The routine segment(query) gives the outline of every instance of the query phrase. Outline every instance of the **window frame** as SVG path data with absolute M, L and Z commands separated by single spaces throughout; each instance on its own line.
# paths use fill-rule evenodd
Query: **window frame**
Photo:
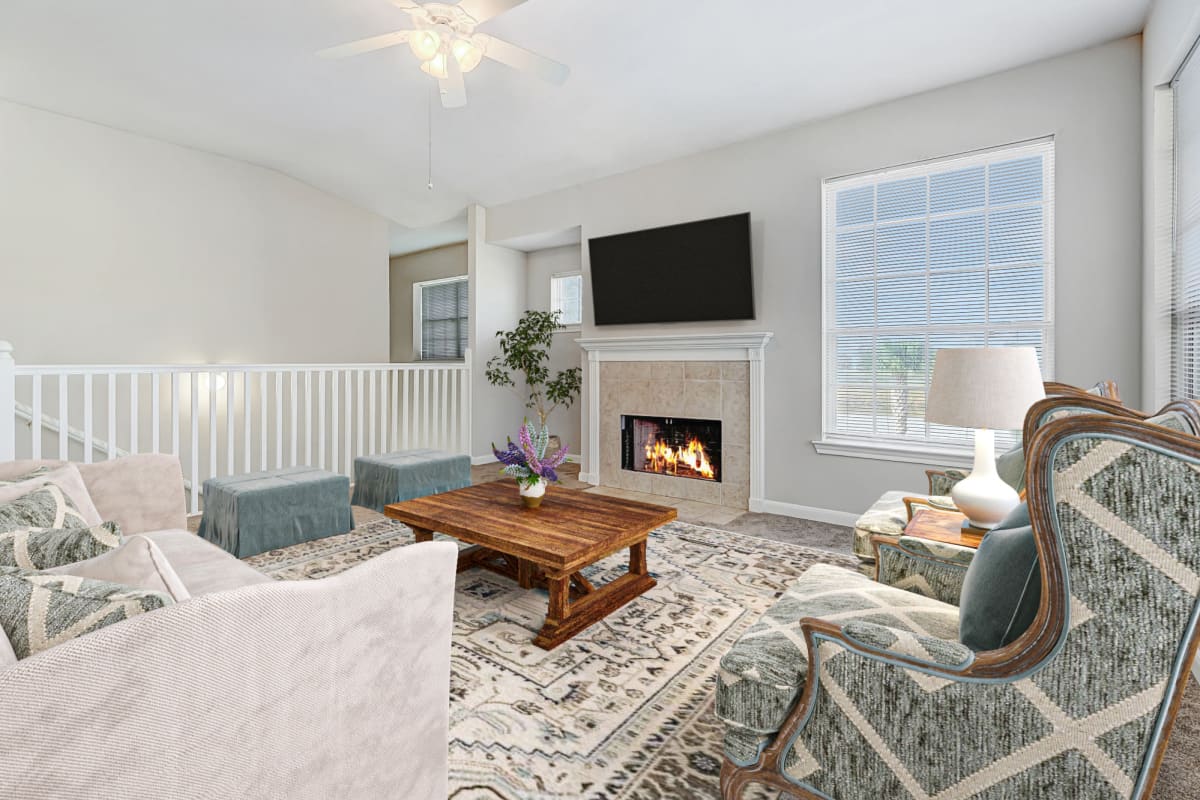
M 551 312 L 555 312 L 555 281 L 562 278 L 578 277 L 580 282 L 580 318 L 578 322 L 566 323 L 555 332 L 577 332 L 581 330 L 583 311 L 583 274 L 581 270 L 570 270 L 550 274 L 549 308 Z
M 825 179 L 821 181 L 821 438 L 812 442 L 816 452 L 823 454 L 945 466 L 970 466 L 973 462 L 973 447 L 969 441 L 958 444 L 941 440 L 921 439 L 905 439 L 837 432 L 835 428 L 836 375 L 832 374 L 830 361 L 832 336 L 836 335 L 833 295 L 836 291 L 836 264 L 831 263 L 830 238 L 834 229 L 828 216 L 836 211 L 832 201 L 838 191 L 960 169 L 1001 160 L 1017 159 L 1034 152 L 1049 156 L 1043 160 L 1043 318 L 1040 322 L 989 323 L 945 325 L 879 326 L 877 319 L 871 327 L 871 340 L 876 343 L 882 335 L 948 335 L 1037 328 L 1042 330 L 1043 380 L 1053 380 L 1055 359 L 1055 250 L 1056 195 L 1054 185 L 1056 152 L 1054 135 L 1031 139 L 884 168 Z M 991 275 L 991 263 L 985 259 L 984 274 Z M 877 290 L 880 277 L 876 270 L 872 279 Z M 928 256 L 923 269 L 929 273 Z M 985 199 L 984 214 L 991 206 Z M 965 212 L 948 212 L 948 217 Z M 926 210 L 926 219 L 935 218 Z
M 422 357 L 423 345 L 423 308 L 422 295 L 424 287 L 460 282 L 467 283 L 470 277 L 466 275 L 412 282 L 413 295 L 412 318 L 413 333 L 412 337 L 414 358 L 416 362 L 446 363 L 464 362 L 465 356 L 453 359 L 426 359 Z M 470 322 L 468 313 L 468 327 Z

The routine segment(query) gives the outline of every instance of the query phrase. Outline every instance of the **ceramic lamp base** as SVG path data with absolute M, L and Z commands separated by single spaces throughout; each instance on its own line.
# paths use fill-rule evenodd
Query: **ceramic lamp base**
M 975 447 L 974 466 L 971 474 L 954 486 L 951 492 L 952 499 L 960 512 L 967 516 L 970 526 L 986 530 L 994 529 L 1020 502 L 1018 493 L 1000 478 L 996 469 L 993 431 L 985 429 L 975 431 Z

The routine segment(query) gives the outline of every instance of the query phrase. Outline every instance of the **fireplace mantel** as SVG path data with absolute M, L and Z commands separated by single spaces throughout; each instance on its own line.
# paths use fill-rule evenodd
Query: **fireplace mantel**
M 636 336 L 580 339 L 576 341 L 587 354 L 587 363 L 585 393 L 587 404 L 585 425 L 588 447 L 581 479 L 589 483 L 601 484 L 600 431 L 600 402 L 601 362 L 716 361 L 749 361 L 750 488 L 749 511 L 762 510 L 764 498 L 765 438 L 763 429 L 765 388 L 764 359 L 766 346 L 773 336 L 771 332 L 736 332 L 689 335 Z

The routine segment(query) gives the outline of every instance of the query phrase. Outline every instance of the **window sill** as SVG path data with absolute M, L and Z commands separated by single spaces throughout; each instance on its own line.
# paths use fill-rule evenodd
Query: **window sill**
M 938 467 L 971 467 L 973 463 L 973 452 L 972 448 L 918 443 L 901 443 L 857 439 L 824 439 L 811 442 L 818 454 L 920 464 Z

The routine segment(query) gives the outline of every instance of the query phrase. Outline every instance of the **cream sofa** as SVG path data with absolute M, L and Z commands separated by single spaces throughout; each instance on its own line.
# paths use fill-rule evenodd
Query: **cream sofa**
M 145 533 L 161 547 L 193 599 L 127 620 L 59 645 L 0 670 L 0 798 L 157 798 L 446 798 L 449 656 L 457 547 L 447 542 L 400 547 L 331 578 L 279 583 L 186 531 L 183 480 L 178 460 L 171 456 L 142 455 L 78 467 L 102 518 L 119 522 L 125 534 Z M 0 463 L 0 479 L 20 475 L 45 462 Z

